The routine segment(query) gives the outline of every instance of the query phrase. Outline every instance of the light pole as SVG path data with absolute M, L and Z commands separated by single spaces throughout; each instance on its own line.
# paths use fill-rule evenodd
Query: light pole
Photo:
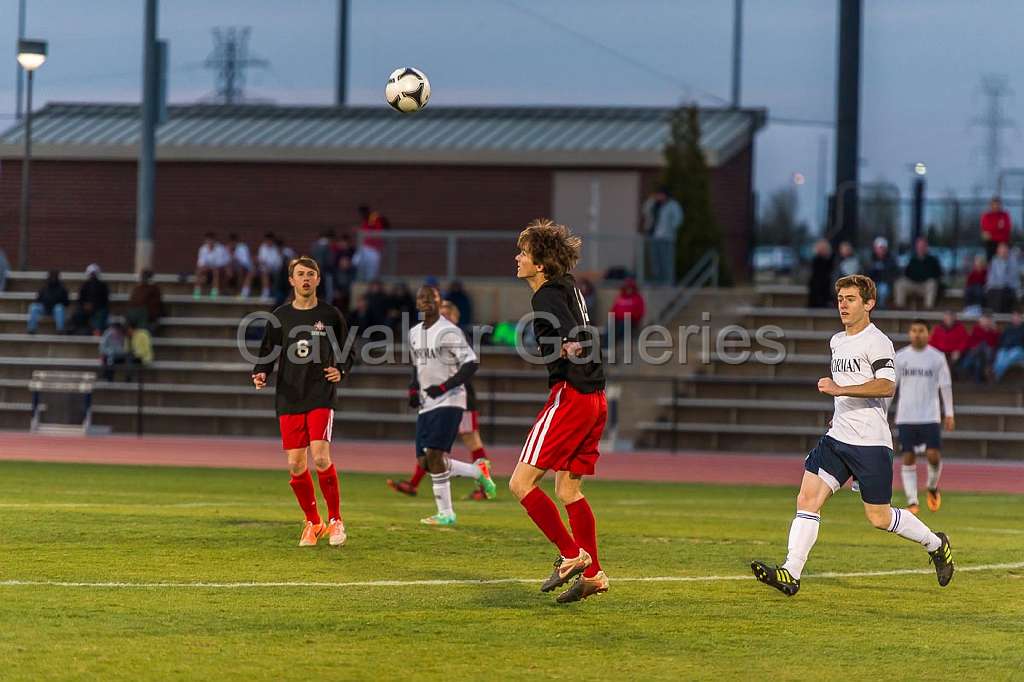
M 27 72 L 27 89 L 24 137 L 24 157 L 22 163 L 21 212 L 18 270 L 27 270 L 28 264 L 30 190 L 32 102 L 33 72 L 46 61 L 47 45 L 45 41 L 23 39 L 19 40 L 17 59 L 22 68 Z

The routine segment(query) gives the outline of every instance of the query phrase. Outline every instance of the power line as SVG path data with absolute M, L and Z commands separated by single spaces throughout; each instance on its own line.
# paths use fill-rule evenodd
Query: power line
M 205 67 L 216 71 L 216 89 L 215 100 L 225 104 L 233 104 L 245 100 L 244 91 L 246 72 L 249 68 L 269 68 L 269 60 L 249 56 L 248 43 L 252 27 L 228 27 L 212 29 L 215 44 L 214 51 L 205 61 Z
M 982 151 L 985 161 L 985 187 L 994 191 L 998 183 L 998 176 L 1003 163 L 1002 129 L 1014 127 L 1015 122 L 1004 114 L 1003 99 L 1012 94 L 1005 75 L 990 74 L 983 77 L 981 87 L 983 95 L 988 101 L 985 113 L 975 118 L 973 123 L 986 129 L 986 133 Z

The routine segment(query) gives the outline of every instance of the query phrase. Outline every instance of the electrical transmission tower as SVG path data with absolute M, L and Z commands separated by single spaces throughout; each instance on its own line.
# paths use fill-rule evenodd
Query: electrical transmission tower
M 245 100 L 244 90 L 246 70 L 250 68 L 269 68 L 269 61 L 261 58 L 249 56 L 248 44 L 251 31 L 250 27 L 213 28 L 214 50 L 204 63 L 205 68 L 214 70 L 216 74 L 216 93 L 213 100 L 225 104 L 235 104 Z
M 1012 94 L 1006 76 L 990 74 L 983 77 L 981 88 L 987 103 L 984 113 L 973 120 L 973 124 L 985 128 L 985 141 L 982 147 L 982 152 L 984 168 L 982 182 L 986 189 L 993 191 L 997 189 L 999 175 L 1004 163 L 1003 129 L 1015 127 L 1014 121 L 1005 115 L 1003 100 Z

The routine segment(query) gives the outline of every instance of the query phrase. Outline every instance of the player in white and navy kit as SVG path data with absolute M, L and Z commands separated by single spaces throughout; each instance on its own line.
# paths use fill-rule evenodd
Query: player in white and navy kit
M 413 382 L 410 386 L 410 406 L 419 408 L 416 427 L 416 457 L 421 466 L 431 475 L 437 510 L 435 515 L 422 519 L 424 524 L 447 526 L 455 524 L 456 518 L 452 505 L 450 475 L 474 478 L 493 496 L 497 489 L 486 467 L 451 459 L 449 454 L 456 439 L 466 402 L 465 382 L 475 373 L 479 365 L 477 357 L 460 329 L 440 315 L 441 295 L 436 287 L 425 285 L 417 293 L 416 305 L 424 320 L 409 331 L 409 342 L 414 370 Z
M 941 470 L 941 425 L 952 431 L 955 427 L 950 371 L 944 354 L 928 345 L 929 331 L 926 321 L 914 319 L 909 330 L 910 345 L 903 348 L 895 356 L 897 391 L 896 422 L 903 460 L 901 476 L 909 510 L 916 515 L 919 511 L 916 457 L 918 452 L 925 452 L 928 461 L 927 502 L 930 510 L 935 513 L 941 507 L 941 496 L 938 486 Z M 940 395 L 944 417 L 940 424 Z
M 821 508 L 851 476 L 858 479 L 866 516 L 875 527 L 919 543 L 928 551 L 934 563 L 939 584 L 944 587 L 952 578 L 954 567 L 949 539 L 942 533 L 934 533 L 910 511 L 892 507 L 892 439 L 887 417 L 888 400 L 895 392 L 894 348 L 892 342 L 870 322 L 870 312 L 876 304 L 876 285 L 869 277 L 852 275 L 839 279 L 835 285 L 840 316 L 845 328 L 831 338 L 831 377 L 818 380 L 818 391 L 834 397 L 835 409 L 830 429 L 806 458 L 803 478 L 797 500 L 797 513 L 790 530 L 787 560 L 782 566 L 772 566 L 760 561 L 752 562 L 751 569 L 758 580 L 792 596 L 799 590 L 802 571 L 818 535 Z

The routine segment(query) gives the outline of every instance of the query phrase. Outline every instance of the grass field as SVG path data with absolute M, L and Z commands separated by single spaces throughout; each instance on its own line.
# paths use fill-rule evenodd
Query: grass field
M 345 548 L 298 549 L 299 515 L 283 472 L 0 463 L 0 680 L 79 679 L 242 679 L 246 680 L 513 679 L 841 679 L 1024 679 L 1024 497 L 948 494 L 942 512 L 924 519 L 950 535 L 960 567 L 1014 563 L 1019 567 L 959 572 L 947 589 L 939 588 L 921 547 L 868 527 L 856 496 L 845 490 L 827 509 L 800 595 L 789 599 L 747 577 L 750 558 L 783 559 L 794 494 L 792 489 L 600 482 L 588 483 L 587 493 L 599 517 L 602 562 L 613 583 L 609 594 L 564 607 L 537 591 L 555 553 L 507 493 L 493 503 L 457 503 L 460 526 L 440 531 L 416 522 L 433 509 L 432 497 L 404 498 L 388 492 L 379 476 L 342 475 L 342 495 L 351 540 Z M 917 569 L 921 574 L 827 577 L 813 574 L 880 572 Z M 405 585 L 366 585 L 376 581 L 463 581 Z M 641 577 L 692 577 L 692 581 L 629 581 Z M 305 584 L 238 586 L 238 582 Z M 530 582 L 469 582 L 521 578 Z

